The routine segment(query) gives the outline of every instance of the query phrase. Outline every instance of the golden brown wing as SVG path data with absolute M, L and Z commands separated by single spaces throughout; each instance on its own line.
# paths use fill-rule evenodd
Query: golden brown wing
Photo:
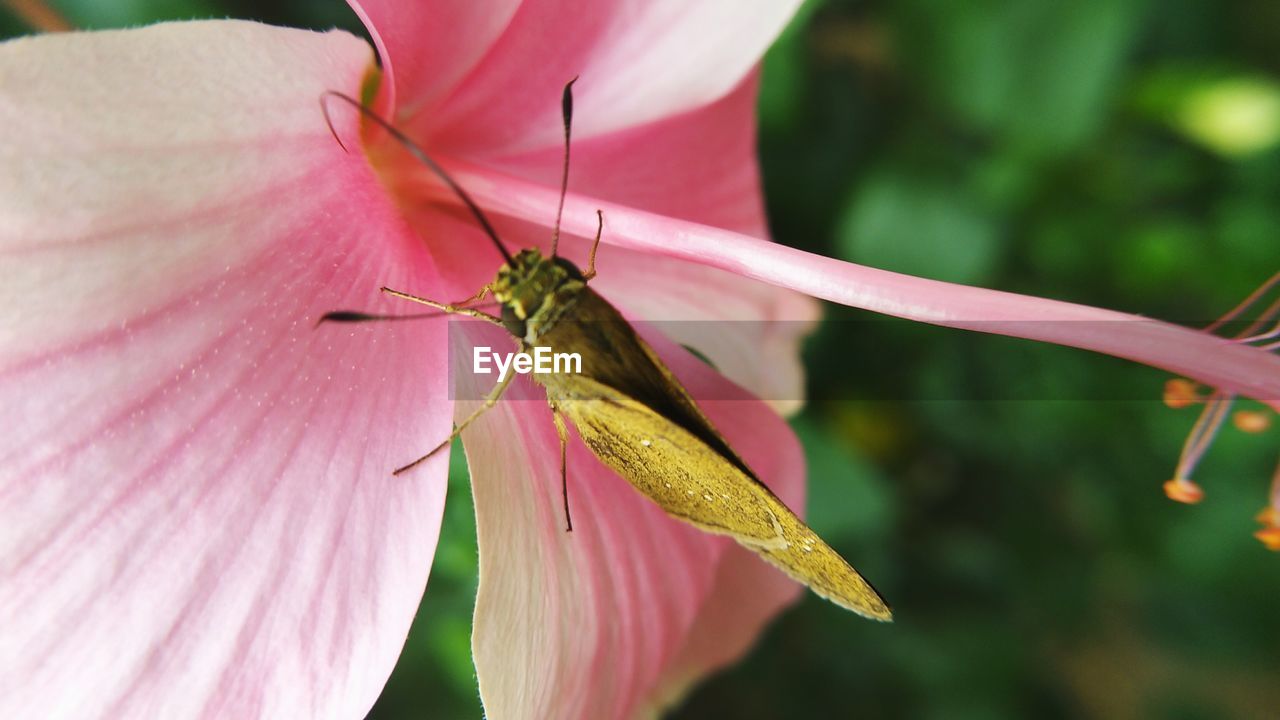
M 808 586 L 817 594 L 849 610 L 869 618 L 884 621 L 892 620 L 891 610 L 877 592 L 854 568 L 771 493 L 765 493 L 765 499 L 780 522 L 787 545 L 781 548 L 756 547 L 746 540 L 739 538 L 740 542 L 751 549 L 798 581 Z
M 730 535 L 824 597 L 861 615 L 880 620 L 890 620 L 890 611 L 878 594 L 857 572 L 780 501 L 767 488 L 687 430 L 617 390 L 583 376 L 561 376 L 547 386 L 552 400 L 574 425 L 585 444 L 602 461 L 673 516 L 713 533 Z
M 547 389 L 553 404 L 572 422 L 584 443 L 598 458 L 671 515 L 712 533 L 729 535 L 763 548 L 783 548 L 782 528 L 768 500 L 769 494 L 691 433 L 628 396 L 583 376 L 560 376 Z M 532 375 L 541 382 L 550 376 Z
M 571 313 L 542 335 L 539 343 L 559 352 L 578 352 L 584 359 L 581 375 L 618 390 L 693 434 L 757 482 L 757 478 L 703 413 L 691 396 L 657 354 L 611 304 L 587 286 L 578 292 Z

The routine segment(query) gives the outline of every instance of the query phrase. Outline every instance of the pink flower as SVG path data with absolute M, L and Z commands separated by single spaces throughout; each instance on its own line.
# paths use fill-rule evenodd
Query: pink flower
M 346 33 L 314 33 L 235 22 L 199 22 L 114 32 L 44 36 L 0 44 L 0 158 L 0 401 L 8 425 L 0 436 L 0 714 L 17 717 L 146 716 L 360 716 L 371 706 L 397 657 L 427 579 L 442 514 L 447 458 L 441 454 L 402 479 L 388 473 L 449 434 L 445 322 L 312 329 L 316 318 L 335 308 L 403 309 L 377 296 L 381 284 L 436 298 L 462 299 L 492 277 L 499 259 L 451 196 L 384 138 L 348 155 L 334 144 L 316 103 L 326 89 L 356 95 L 373 68 L 371 48 Z M 795 4 L 774 2 L 522 3 L 439 2 L 411 9 L 371 0 L 356 4 L 385 60 L 378 106 L 454 170 L 516 248 L 546 243 L 554 215 L 560 151 L 557 93 L 568 77 L 581 76 L 565 254 L 580 260 L 600 207 L 607 218 L 596 289 L 636 318 L 810 320 L 815 305 L 790 290 L 914 319 L 1001 332 L 1121 355 L 1280 406 L 1280 360 L 1262 351 L 1118 313 L 911 278 L 820 258 L 766 242 L 753 151 L 754 65 Z M 504 402 L 465 436 L 476 504 L 482 569 L 473 644 L 483 700 L 491 717 L 625 717 L 665 705 L 703 674 L 736 658 L 798 588 L 744 550 L 671 521 L 575 443 L 568 458 L 576 532 L 561 531 L 557 444 L 544 402 Z M 792 507 L 803 505 L 802 456 L 786 425 L 761 402 L 706 402 L 708 415 Z M 696 342 L 734 381 L 763 397 L 798 397 L 795 333 L 743 335 L 753 323 L 722 323 L 723 333 Z M 659 338 L 659 349 L 697 396 L 724 396 L 727 381 Z M 339 135 L 358 137 L 353 114 L 337 114 Z
M 357 95 L 373 66 L 372 47 L 344 33 L 318 34 L 231 21 L 21 39 L 0 46 L 3 168 L 0 178 L 1 397 L 7 422 L 0 439 L 0 618 L 0 716 L 360 716 L 372 705 L 397 658 L 430 570 L 443 508 L 447 457 L 441 456 L 399 479 L 389 474 L 450 432 L 445 322 L 313 329 L 323 312 L 345 307 L 404 309 L 378 296 L 384 284 L 436 297 L 462 298 L 495 273 L 499 258 L 471 221 L 390 142 L 347 155 L 334 143 L 317 103 L 326 89 Z M 408 131 L 448 160 L 464 159 L 531 182 L 559 182 L 559 88 L 580 73 L 573 183 L 606 199 L 760 236 L 764 231 L 753 151 L 754 64 L 790 13 L 785 3 L 704 3 L 594 4 L 558 10 L 546 3 L 437 3 L 411 12 L 372 1 L 359 6 L 385 56 L 385 105 Z M 673 522 L 577 446 L 569 457 L 577 531 L 561 530 L 557 446 L 544 403 L 509 402 L 467 436 L 483 555 L 474 652 L 486 707 L 493 717 L 613 717 L 662 704 L 704 673 L 740 655 L 766 620 L 797 595 L 797 586 L 730 543 Z M 810 301 L 728 273 L 610 247 L 601 252 L 599 289 L 630 312 L 647 317 L 813 319 Z M 709 403 L 707 410 L 791 504 L 803 503 L 802 456 L 784 423 L 761 403 Z M 698 342 L 740 381 L 767 397 L 797 397 L 796 337 L 725 337 Z M 552 215 L 531 223 L 494 218 L 516 247 L 547 242 Z M 697 393 L 727 382 L 666 344 L 668 356 Z M 730 357 L 733 341 L 763 348 L 760 359 Z M 358 138 L 353 113 L 336 113 L 340 135 Z M 769 356 L 780 358 L 782 373 L 762 373 Z M 584 243 L 566 238 L 565 252 L 578 258 Z M 693 292 L 718 304 L 688 307 Z

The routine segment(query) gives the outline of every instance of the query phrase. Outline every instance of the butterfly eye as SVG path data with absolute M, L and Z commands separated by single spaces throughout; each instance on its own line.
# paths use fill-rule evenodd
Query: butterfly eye
M 584 280 L 584 276 L 580 269 L 572 262 L 562 257 L 557 257 L 552 260 L 558 267 L 566 271 L 570 278 L 577 280 Z
M 524 338 L 526 331 L 526 321 L 518 316 L 513 308 L 508 305 L 503 305 L 501 312 L 501 319 L 504 326 L 512 335 L 519 338 Z

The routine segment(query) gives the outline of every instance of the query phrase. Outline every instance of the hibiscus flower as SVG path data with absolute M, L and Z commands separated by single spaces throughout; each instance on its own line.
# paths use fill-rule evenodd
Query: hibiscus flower
M 1280 406 L 1280 361 L 1267 353 L 1182 329 L 1091 308 L 893 275 L 767 243 L 754 154 L 755 65 L 795 3 L 353 2 L 378 48 L 343 32 L 317 33 L 232 21 L 176 23 L 124 31 L 39 36 L 0 44 L 0 316 L 0 400 L 8 425 L 0 437 L 0 708 L 5 716 L 361 716 L 372 705 L 396 660 L 428 578 L 443 509 L 447 452 L 397 479 L 389 472 L 448 435 L 453 418 L 445 321 L 314 329 L 315 319 L 336 308 L 402 310 L 377 294 L 383 285 L 443 300 L 466 297 L 495 274 L 496 254 L 453 195 L 382 134 L 348 155 L 334 141 L 316 102 L 326 90 L 357 96 L 375 86 L 375 107 L 438 157 L 479 201 L 514 248 L 546 244 L 558 197 L 560 86 L 579 75 L 573 177 L 564 217 L 563 254 L 582 260 L 601 208 L 607 220 L 594 288 L 632 317 L 649 319 L 785 321 L 707 324 L 695 343 L 729 379 L 661 339 L 658 350 L 697 397 L 734 397 L 730 380 L 762 398 L 798 398 L 796 341 L 817 311 L 804 294 L 928 322 L 1000 332 L 1112 353 Z M 629 717 L 666 706 L 699 677 L 739 656 L 768 619 L 795 597 L 798 587 L 746 551 L 670 520 L 575 443 L 568 454 L 575 532 L 561 529 L 558 442 L 544 402 L 519 387 L 464 435 L 476 506 L 481 576 L 472 641 L 482 697 L 491 717 Z M 794 436 L 766 403 L 706 401 L 708 415 L 789 506 L 803 506 L 803 462 Z M 361 137 L 355 114 L 335 115 L 342 138 Z

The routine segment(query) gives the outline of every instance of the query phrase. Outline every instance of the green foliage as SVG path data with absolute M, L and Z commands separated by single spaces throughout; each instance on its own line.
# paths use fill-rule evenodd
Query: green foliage
M 1280 618 L 1273 610 L 1280 560 L 1250 537 L 1274 461 L 1276 430 L 1261 438 L 1225 430 L 1196 475 L 1209 494 L 1199 507 L 1176 506 L 1161 494 L 1195 410 L 1171 411 L 1159 404 L 1162 373 L 1062 348 L 879 320 L 859 311 L 829 307 L 827 321 L 808 347 L 811 404 L 796 426 L 810 456 L 812 525 L 865 571 L 894 605 L 898 622 L 887 628 L 849 620 L 812 597 L 777 621 L 748 660 L 697 690 L 676 717 L 1258 717 L 1275 714 Z M 1188 105 L 1216 103 L 1266 121 L 1280 68 L 1271 49 L 1280 39 L 1280 13 L 1265 2 L 987 1 L 831 2 L 817 3 L 766 59 L 761 138 L 769 212 L 778 241 L 888 269 L 1093 304 L 1195 324 L 1215 318 L 1278 268 L 1280 241 L 1280 155 L 1257 121 L 1223 140 L 1186 119 Z M 798 86 L 785 92 L 767 87 L 779 74 Z M 852 507 L 874 506 L 874 520 Z
M 909 0 L 887 7 L 885 18 L 898 42 L 894 60 L 916 81 L 915 88 L 962 130 L 974 131 L 1034 154 L 1068 153 L 1087 141 L 1101 128 L 1122 72 L 1124 58 L 1133 47 L 1141 3 L 1135 0 L 1076 0 L 1070 3 L 1053 0 Z
M 889 270 L 954 282 L 978 284 L 988 277 L 1000 253 L 999 227 L 971 193 L 942 179 L 928 180 L 892 168 L 884 172 L 873 174 L 851 194 L 850 205 L 837 230 L 838 247 L 844 259 Z

